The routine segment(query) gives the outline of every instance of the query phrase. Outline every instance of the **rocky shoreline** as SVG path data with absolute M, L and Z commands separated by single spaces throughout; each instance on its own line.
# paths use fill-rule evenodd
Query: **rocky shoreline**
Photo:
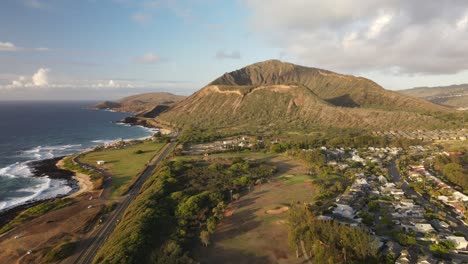
M 73 178 L 74 172 L 58 168 L 56 164 L 60 160 L 65 157 L 58 157 L 50 159 L 43 160 L 33 161 L 28 164 L 34 177 L 41 177 L 48 176 L 49 178 L 66 180 L 68 184 L 73 190 L 68 194 L 66 196 L 79 190 L 78 182 Z M 26 209 L 46 201 L 62 197 L 64 196 L 59 196 L 50 199 L 38 200 L 34 200 L 21 205 L 16 206 L 0 213 L 0 228 L 15 218 L 19 214 Z
M 75 174 L 71 171 L 70 171 L 58 168 L 56 165 L 58 161 L 64 158 L 65 157 L 58 157 L 56 158 L 49 159 L 43 160 L 33 161 L 29 163 L 28 164 L 31 170 L 35 177 L 40 177 L 47 176 L 50 178 L 55 179 L 59 179 L 72 180 L 72 176 Z
M 79 191 L 80 187 L 77 181 L 73 177 L 75 173 L 71 171 L 62 169 L 57 167 L 57 163 L 65 157 L 57 157 L 49 159 L 33 161 L 29 162 L 28 165 L 33 173 L 33 177 L 41 177 L 48 176 L 49 178 L 66 180 L 68 184 L 73 190 L 69 193 L 62 196 L 58 196 L 54 198 L 41 200 L 34 200 L 11 208 L 4 211 L 0 212 L 0 228 L 12 220 L 24 210 L 31 207 L 43 202 L 70 195 Z M 143 126 L 149 128 L 155 128 L 154 126 L 136 116 L 128 116 L 122 120 L 115 122 L 126 124 L 133 126 Z

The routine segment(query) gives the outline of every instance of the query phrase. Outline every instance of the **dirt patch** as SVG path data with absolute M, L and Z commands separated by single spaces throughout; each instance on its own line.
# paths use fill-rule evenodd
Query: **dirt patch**
M 61 243 L 65 240 L 79 240 L 86 239 L 89 234 L 88 230 L 91 222 L 93 222 L 101 211 L 104 205 L 104 201 L 100 199 L 95 199 L 89 200 L 89 196 L 97 194 L 91 192 L 90 194 L 73 198 L 73 203 L 69 206 L 53 211 L 39 217 L 26 221 L 6 234 L 0 236 L 0 255 L 1 263 L 39 263 L 43 255 L 52 247 Z M 32 254 L 27 254 L 28 250 L 32 250 Z
M 230 204 L 227 211 L 235 210 L 229 217 L 225 217 L 217 227 L 211 238 L 211 244 L 207 247 L 200 246 L 194 250 L 194 258 L 202 263 L 223 263 L 227 264 L 252 263 L 278 263 L 283 264 L 302 263 L 303 259 L 296 258 L 295 252 L 288 247 L 288 232 L 286 221 L 288 204 L 295 202 L 311 202 L 317 193 L 300 181 L 294 181 L 296 174 L 307 174 L 307 168 L 304 164 L 286 157 L 276 157 L 268 160 L 268 163 L 276 165 L 280 171 L 276 178 L 265 184 L 255 186 L 250 193 L 243 196 L 238 200 Z M 280 205 L 278 209 L 270 210 L 272 205 Z M 291 181 L 291 184 L 281 184 L 287 180 Z M 284 175 L 292 175 L 285 178 L 280 177 Z
M 235 210 L 233 209 L 226 209 L 224 212 L 224 217 L 228 217 L 232 216 Z
M 287 206 L 276 209 L 268 210 L 265 212 L 268 214 L 274 214 L 272 215 L 280 214 L 289 210 L 289 207 L 285 207 Z

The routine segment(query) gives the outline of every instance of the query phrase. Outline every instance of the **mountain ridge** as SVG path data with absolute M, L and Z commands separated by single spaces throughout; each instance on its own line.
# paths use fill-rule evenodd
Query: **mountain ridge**
M 257 86 L 277 84 L 301 84 L 308 88 L 321 98 L 337 106 L 353 107 L 388 108 L 398 107 L 402 110 L 419 111 L 447 111 L 448 109 L 428 103 L 421 99 L 416 100 L 412 97 L 403 97 L 398 93 L 391 91 L 385 89 L 373 81 L 362 77 L 357 77 L 350 75 L 339 74 L 331 71 L 317 68 L 308 67 L 282 62 L 278 60 L 270 60 L 253 64 L 232 72 L 224 74 L 207 85 L 230 86 Z
M 326 127 L 361 127 L 366 129 L 383 130 L 395 128 L 412 129 L 443 127 L 445 122 L 423 112 L 435 115 L 443 113 L 452 113 L 450 109 L 415 98 L 388 91 L 372 81 L 364 78 L 338 74 L 330 71 L 307 67 L 272 60 L 253 64 L 232 72 L 224 74 L 187 98 L 173 105 L 156 118 L 162 122 L 174 124 L 178 126 L 191 125 L 217 128 L 222 127 L 270 126 L 295 128 Z
M 159 105 L 170 105 L 185 99 L 185 96 L 175 95 L 171 93 L 165 92 L 152 92 L 148 93 L 145 93 L 128 96 L 123 98 L 116 101 L 104 101 L 97 104 L 91 108 L 98 109 L 109 109 L 114 111 L 125 112 L 132 112 L 138 114 L 143 115 L 147 112 L 151 112 Z
M 437 104 L 449 107 L 461 109 L 468 109 L 468 84 L 460 84 L 458 85 L 443 86 L 429 87 L 417 87 L 398 91 L 399 93 L 420 98 L 431 102 Z

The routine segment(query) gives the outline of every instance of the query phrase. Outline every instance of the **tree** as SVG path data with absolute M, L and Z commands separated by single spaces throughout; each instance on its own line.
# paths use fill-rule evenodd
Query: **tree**
M 234 195 L 233 193 L 233 198 L 234 200 L 238 200 L 240 198 L 240 194 L 239 193 L 235 193 Z
M 135 154 L 139 155 L 137 154 L 141 154 L 145 153 L 141 150 L 137 150 L 133 153 Z
M 281 144 L 273 144 L 272 146 L 271 144 L 270 151 L 276 153 L 281 153 L 285 151 L 286 150 L 284 146 Z
M 217 221 L 216 217 L 213 216 L 213 217 L 208 218 L 207 223 L 207 230 L 210 234 L 214 233 L 215 229 L 216 229 Z
M 468 177 L 465 177 L 464 173 L 463 168 L 460 164 L 454 163 L 447 163 L 443 168 L 443 173 L 446 178 L 450 181 L 458 185 L 464 189 L 468 189 Z
M 208 231 L 204 230 L 203 229 L 200 233 L 200 239 L 203 245 L 206 247 L 210 244 L 210 233 Z

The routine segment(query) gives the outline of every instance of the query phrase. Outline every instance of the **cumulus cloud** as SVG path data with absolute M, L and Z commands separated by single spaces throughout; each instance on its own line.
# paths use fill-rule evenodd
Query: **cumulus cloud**
M 13 44 L 14 43 L 9 42 L 0 42 L 0 51 L 15 51 L 19 49 Z
M 251 13 L 250 20 L 253 30 L 277 47 L 294 56 L 297 61 L 305 64 L 340 71 L 356 72 L 377 70 L 399 74 L 452 74 L 468 69 L 468 1 L 462 0 L 445 1 L 435 0 L 358 0 L 354 1 L 342 0 L 321 1 L 317 0 L 272 0 L 267 4 L 262 0 L 242 0 Z
M 136 58 L 135 61 L 140 64 L 154 64 L 162 61 L 161 57 L 156 54 L 149 52 L 140 57 Z
M 231 53 L 223 51 L 218 51 L 215 56 L 215 58 L 219 60 L 230 59 L 241 59 L 241 55 L 239 51 L 232 51 Z
M 0 88 L 5 88 L 10 89 L 15 88 L 36 87 L 48 87 L 49 85 L 49 75 L 50 69 L 46 68 L 39 68 L 36 73 L 35 73 L 30 77 L 21 76 L 11 82 L 11 84 L 5 86 Z
M 48 74 L 50 71 L 50 69 L 44 68 L 40 68 L 32 77 L 32 79 L 34 86 L 48 86 L 49 84 L 49 79 Z

